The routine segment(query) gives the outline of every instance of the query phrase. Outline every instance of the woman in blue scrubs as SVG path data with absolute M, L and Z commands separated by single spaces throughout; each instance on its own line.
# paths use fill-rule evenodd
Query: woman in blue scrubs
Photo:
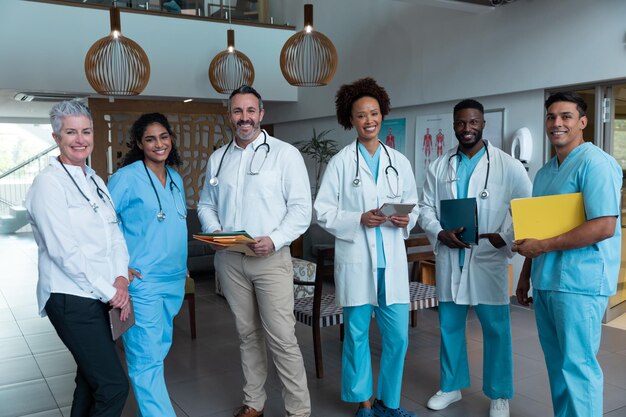
M 129 291 L 133 299 L 136 324 L 123 335 L 128 370 L 141 416 L 176 417 L 165 384 L 163 363 L 172 342 L 173 320 L 180 308 L 183 300 L 186 275 L 187 245 L 186 207 L 182 179 L 173 168 L 180 165 L 180 158 L 177 151 L 171 126 L 166 117 L 159 113 L 143 114 L 131 127 L 131 150 L 126 154 L 121 168 L 111 178 L 108 184 L 120 221 L 120 226 L 126 240 L 130 256 L 129 273 L 130 282 Z

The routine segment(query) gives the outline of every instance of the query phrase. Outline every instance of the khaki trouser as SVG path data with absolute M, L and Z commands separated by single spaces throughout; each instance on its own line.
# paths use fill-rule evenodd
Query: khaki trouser
M 293 271 L 289 247 L 285 247 L 266 257 L 253 257 L 223 250 L 216 253 L 215 260 L 216 273 L 220 280 L 224 294 L 235 317 L 236 326 L 240 341 L 242 367 L 245 381 L 244 390 L 244 404 L 258 410 L 263 410 L 266 399 L 266 393 L 264 387 L 267 375 L 267 361 L 266 342 L 270 349 L 283 389 L 282 393 L 287 416 L 308 417 L 311 411 L 310 400 L 302 355 L 295 334 L 295 327 L 293 289 Z

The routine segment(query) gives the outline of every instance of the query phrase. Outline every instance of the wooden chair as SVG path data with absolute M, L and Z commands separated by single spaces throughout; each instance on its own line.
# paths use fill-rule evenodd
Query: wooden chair
M 416 327 L 417 319 L 417 310 L 421 308 L 429 308 L 437 305 L 436 293 L 434 285 L 428 285 L 435 283 L 430 282 L 428 283 L 422 282 L 422 264 L 427 263 L 435 264 L 435 256 L 431 248 L 430 242 L 424 234 L 412 236 L 405 240 L 405 246 L 407 253 L 407 261 L 412 263 L 409 286 L 411 303 L 410 310 L 410 322 L 412 327 Z
M 196 340 L 196 328 L 195 305 L 195 281 L 189 276 L 187 276 L 185 284 L 185 291 L 184 300 L 188 301 L 189 313 L 189 317 L 191 332 L 191 338 Z
M 325 252 L 321 258 L 318 253 L 318 260 L 317 264 L 312 262 L 300 260 L 299 261 L 306 264 L 306 267 L 314 270 L 314 281 L 306 281 L 296 278 L 294 280 L 294 284 L 298 286 L 312 286 L 314 289 L 312 297 L 296 298 L 294 304 L 294 313 L 296 321 L 312 327 L 316 373 L 317 378 L 323 378 L 324 374 L 321 344 L 321 328 L 331 326 L 340 325 L 340 339 L 343 340 L 343 308 L 336 306 L 334 293 L 323 293 L 323 286 L 324 277 L 329 267 L 322 258 L 329 255 L 329 252 Z
M 421 282 L 420 271 L 421 262 L 426 261 L 435 261 L 435 257 L 428 239 L 423 233 L 419 235 L 413 235 L 405 240 L 405 246 L 407 253 L 407 262 L 412 263 L 412 267 L 410 275 L 410 281 L 416 281 Z

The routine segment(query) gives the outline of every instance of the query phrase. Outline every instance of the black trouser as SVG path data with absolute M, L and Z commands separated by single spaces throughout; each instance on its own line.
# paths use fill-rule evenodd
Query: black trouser
M 76 383 L 70 417 L 119 417 L 123 411 L 129 388 L 127 377 L 121 365 L 111 333 L 108 318 L 108 305 L 97 300 L 66 294 L 52 293 L 45 306 L 45 310 L 58 335 L 74 357 L 77 364 Z

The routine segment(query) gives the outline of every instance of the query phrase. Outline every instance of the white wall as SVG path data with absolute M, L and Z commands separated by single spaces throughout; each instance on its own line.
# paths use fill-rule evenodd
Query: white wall
M 16 0 L 3 0 L 0 16 L 0 89 L 9 89 L 42 92 L 64 92 L 94 94 L 86 79 L 84 71 L 84 57 L 91 45 L 97 40 L 108 35 L 110 31 L 108 9 L 94 9 Z M 218 53 L 226 49 L 226 32 L 230 25 L 202 20 L 134 13 L 121 9 L 121 33 L 138 43 L 147 54 L 151 65 L 151 76 L 147 87 L 142 94 L 143 98 L 152 97 L 225 99 L 209 85 L 208 68 L 211 60 Z M 295 31 L 251 26 L 233 25 L 235 32 L 235 46 L 250 58 L 255 68 L 255 87 L 260 88 L 267 100 L 297 101 L 297 89 L 286 82 L 279 70 L 279 56 L 282 45 Z
M 330 86 L 318 88 L 300 88 L 298 102 L 268 106 L 267 121 L 277 123 L 325 117 L 333 114 L 334 95 L 340 85 L 364 76 L 372 76 L 388 89 L 394 108 L 453 100 L 468 97 L 482 97 L 626 77 L 625 23 L 626 0 L 519 0 L 486 13 L 478 14 L 388 0 L 314 0 L 315 28 L 325 34 L 334 42 L 339 54 L 338 71 Z M 282 0 L 293 17 L 292 22 L 299 30 L 302 26 L 302 0 Z
M 279 70 L 279 55 L 283 44 L 294 31 L 235 25 L 236 46 L 250 57 L 256 69 L 256 85 L 268 104 L 267 123 L 282 123 L 332 116 L 335 91 L 340 85 L 364 76 L 372 76 L 388 89 L 395 108 L 440 102 L 474 96 L 483 97 L 602 80 L 623 78 L 626 73 L 626 53 L 624 45 L 626 2 L 622 0 L 520 0 L 486 13 L 477 14 L 390 0 L 306 0 L 314 3 L 314 27 L 331 38 L 338 50 L 339 64 L 335 78 L 329 86 L 317 88 L 296 88 L 288 85 Z M 84 76 L 84 55 L 93 42 L 109 33 L 108 11 L 17 0 L 4 0 L 0 16 L 0 89 L 93 93 Z M 156 97 L 222 99 L 210 86 L 207 75 L 208 65 L 213 56 L 224 49 L 227 24 L 191 19 L 123 12 L 121 17 L 122 33 L 140 44 L 151 59 L 152 77 L 143 95 Z M 277 22 L 288 22 L 302 30 L 304 0 L 272 0 L 270 11 Z

